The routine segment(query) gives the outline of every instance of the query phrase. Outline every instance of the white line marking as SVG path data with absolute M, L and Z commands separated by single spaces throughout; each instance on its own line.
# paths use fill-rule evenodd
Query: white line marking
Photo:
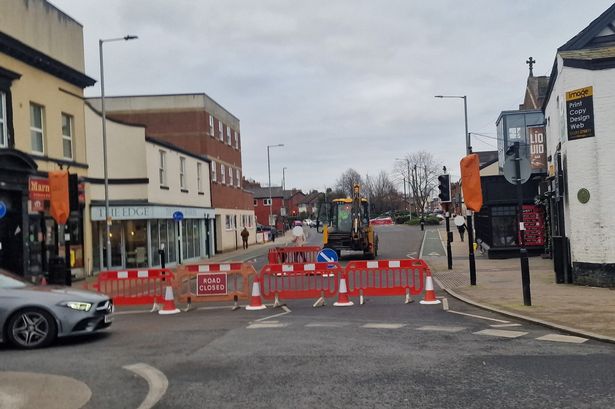
M 432 331 L 449 332 L 453 333 L 462 331 L 466 329 L 466 327 L 450 326 L 425 326 L 417 328 L 417 330 L 426 331 Z
M 569 336 L 557 334 L 548 334 L 535 339 L 545 341 L 561 342 L 570 343 L 575 343 L 580 344 L 585 342 L 589 339 L 575 336 Z
M 139 363 L 131 365 L 123 366 L 124 369 L 131 371 L 142 377 L 148 382 L 149 390 L 145 398 L 141 404 L 137 409 L 149 409 L 156 405 L 166 392 L 168 387 L 168 380 L 162 372 L 153 367 L 143 363 Z
M 208 306 L 198 307 L 194 309 L 196 310 L 226 310 L 231 309 L 234 307 L 231 305 L 227 306 Z M 239 305 L 239 307 L 243 308 L 244 307 L 243 305 Z
M 450 310 L 447 311 L 450 313 L 452 313 L 467 316 L 481 319 L 488 320 L 496 322 L 505 323 L 509 323 L 509 321 L 496 319 L 472 314 L 466 313 Z
M 516 323 L 511 323 L 509 324 L 494 324 L 490 325 L 491 327 L 496 328 L 513 327 L 519 327 L 523 325 Z
M 276 314 L 266 317 L 255 320 L 253 321 L 256 322 L 260 322 L 268 320 L 272 318 L 274 318 L 282 316 L 290 313 L 291 311 L 288 307 L 283 305 L 283 306 L 280 307 L 286 312 Z M 271 323 L 274 321 L 268 321 Z
M 346 326 L 351 324 L 348 322 L 315 322 L 313 323 L 309 323 L 304 326 L 307 327 L 317 327 L 332 328 L 336 328 Z
M 403 327 L 407 325 L 405 324 L 385 323 L 369 323 L 361 326 L 362 328 L 375 329 L 398 329 Z
M 423 259 L 423 252 L 426 236 L 426 232 L 428 231 L 424 231 L 423 238 L 420 249 L 419 254 L 419 259 Z
M 499 337 L 510 338 L 515 338 L 523 336 L 528 334 L 528 332 L 514 331 L 501 330 L 493 329 L 485 329 L 487 330 L 478 331 L 473 334 L 482 335 Z
M 448 311 L 449 309 L 448 299 L 446 298 L 442 298 L 442 303 L 443 309 L 444 311 Z
M 120 315 L 140 314 L 150 313 L 153 311 L 151 310 L 136 310 L 134 311 L 117 311 L 113 312 L 113 316 Z
M 276 322 L 264 322 L 260 323 L 255 323 L 250 325 L 245 328 L 250 329 L 262 329 L 281 328 L 289 326 L 286 324 Z

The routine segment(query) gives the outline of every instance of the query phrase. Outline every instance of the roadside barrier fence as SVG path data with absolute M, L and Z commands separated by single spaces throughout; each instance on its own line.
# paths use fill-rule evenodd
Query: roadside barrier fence
M 288 264 L 267 264 L 260 270 L 261 291 L 263 298 L 267 300 L 274 300 L 274 307 L 280 306 L 280 299 L 317 299 L 314 306 L 324 305 L 326 297 L 334 297 L 338 290 L 340 276 L 343 270 L 339 263 L 292 263 Z
M 313 263 L 317 261 L 317 255 L 322 248 L 318 246 L 290 246 L 286 247 L 276 247 L 269 249 L 268 256 L 268 260 L 269 264 L 298 263 Z
M 103 293 L 112 297 L 115 305 L 155 305 L 160 301 L 164 300 L 165 290 L 168 285 L 172 284 L 175 277 L 174 273 L 168 269 L 131 269 L 127 270 L 104 271 L 99 274 L 96 281 L 93 286 L 96 291 Z

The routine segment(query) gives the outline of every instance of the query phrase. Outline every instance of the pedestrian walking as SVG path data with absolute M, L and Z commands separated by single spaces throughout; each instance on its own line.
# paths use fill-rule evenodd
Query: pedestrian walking
M 250 234 L 246 227 L 243 227 L 245 228 L 241 231 L 241 235 L 243 244 L 243 249 L 248 249 L 248 239 Z
M 464 237 L 465 229 L 466 229 L 465 224 L 464 224 L 457 226 L 459 233 L 461 241 L 462 242 L 464 241 Z

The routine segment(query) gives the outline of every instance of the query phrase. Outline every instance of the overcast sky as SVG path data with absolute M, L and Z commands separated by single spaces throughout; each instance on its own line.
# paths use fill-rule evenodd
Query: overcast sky
M 272 184 L 280 185 L 283 167 L 287 167 L 287 187 L 323 189 L 334 184 L 338 175 L 350 166 L 364 175 L 393 170 L 394 159 L 418 150 L 430 150 L 438 161 L 459 175 L 459 160 L 465 153 L 463 106 L 462 99 L 434 99 L 437 94 L 468 95 L 469 131 L 495 136 L 495 121 L 502 110 L 517 109 L 523 98 L 528 71 L 525 62 L 530 55 L 537 59 L 534 75 L 549 75 L 556 49 L 570 39 L 612 4 L 610 0 L 553 0 L 520 2 L 485 0 L 402 0 L 394 1 L 332 0 L 288 1 L 262 0 L 50 0 L 56 6 L 84 25 L 86 74 L 99 80 L 98 39 L 138 34 L 139 40 L 105 45 L 106 95 L 118 95 L 205 92 L 241 120 L 244 176 L 267 183 L 267 144 L 284 143 L 286 147 L 271 149 Z M 474 150 L 495 150 L 496 140 L 483 137 L 473 139 Z M 100 95 L 99 84 L 86 90 L 87 97 Z

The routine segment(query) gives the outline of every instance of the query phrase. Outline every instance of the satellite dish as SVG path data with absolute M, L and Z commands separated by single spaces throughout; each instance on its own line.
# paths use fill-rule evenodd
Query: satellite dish
M 303 235 L 303 228 L 299 226 L 295 226 L 292 230 L 293 237 L 294 236 L 299 237 Z
M 465 219 L 463 216 L 459 215 L 454 218 L 454 224 L 459 227 L 465 224 Z

